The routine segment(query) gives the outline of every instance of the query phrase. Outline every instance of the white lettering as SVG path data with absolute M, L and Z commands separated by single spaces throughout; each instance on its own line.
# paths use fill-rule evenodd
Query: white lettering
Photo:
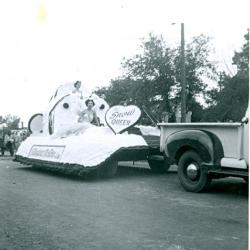
M 33 146 L 29 154 L 30 157 L 38 159 L 52 159 L 56 160 L 60 159 L 61 156 L 64 150 L 65 146 L 44 146 L 40 145 L 42 146 Z
M 135 109 L 132 110 L 123 112 L 117 112 L 117 111 L 113 113 L 112 113 L 110 118 L 111 120 L 114 119 L 119 118 L 123 118 L 128 116 L 132 116 L 135 112 Z
M 128 125 L 132 122 L 130 120 L 120 119 L 113 119 L 112 121 L 111 119 L 111 124 L 114 125 L 121 125 L 130 126 Z

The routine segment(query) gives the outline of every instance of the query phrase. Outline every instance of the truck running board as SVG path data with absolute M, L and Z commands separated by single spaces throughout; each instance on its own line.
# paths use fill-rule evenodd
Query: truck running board
M 211 174 L 216 174 L 228 176 L 241 177 L 248 177 L 249 174 L 248 171 L 237 170 L 233 170 L 231 168 L 230 170 L 226 169 L 219 169 L 217 170 L 209 170 L 208 173 Z

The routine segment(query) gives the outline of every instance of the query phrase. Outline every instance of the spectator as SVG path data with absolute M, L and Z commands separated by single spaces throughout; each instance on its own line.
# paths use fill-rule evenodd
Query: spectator
M 10 152 L 11 157 L 12 156 L 14 155 L 14 144 L 15 142 L 13 136 L 11 135 L 11 131 L 9 131 L 5 134 L 4 139 L 4 148 L 2 150 L 2 155 L 4 155 L 5 148 L 6 149 Z

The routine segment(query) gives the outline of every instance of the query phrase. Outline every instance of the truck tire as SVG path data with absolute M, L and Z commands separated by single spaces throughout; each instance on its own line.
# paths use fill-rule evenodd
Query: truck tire
M 201 164 L 202 162 L 200 156 L 194 151 L 186 151 L 181 157 L 178 164 L 178 174 L 179 180 L 181 184 L 186 191 L 193 192 L 200 192 L 207 188 L 209 185 L 211 181 L 211 179 L 208 175 L 206 171 L 202 166 Z
M 115 176 L 117 172 L 118 166 L 118 162 L 116 160 L 112 160 L 107 162 L 99 169 L 98 174 L 99 175 L 105 178 L 111 178 Z
M 155 156 L 154 158 L 150 158 L 148 159 L 148 163 L 152 172 L 157 173 L 167 173 L 169 169 L 170 165 L 167 159 L 168 158 L 162 157 L 158 157 L 158 160 Z

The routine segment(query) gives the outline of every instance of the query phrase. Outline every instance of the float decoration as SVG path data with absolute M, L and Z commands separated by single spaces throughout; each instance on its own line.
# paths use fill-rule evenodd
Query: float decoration
M 43 115 L 40 113 L 36 113 L 38 114 L 34 114 L 30 119 L 28 123 L 28 129 L 31 134 L 40 133 L 42 133 L 43 129 L 42 124 L 43 119 Z
M 122 133 L 137 123 L 141 116 L 141 110 L 135 105 L 109 107 L 108 103 L 102 98 L 83 89 L 74 92 L 74 83 L 69 83 L 59 87 L 51 98 L 49 104 L 43 113 L 38 113 L 32 116 L 29 123 L 29 129 L 31 134 L 26 140 L 22 142 L 15 156 L 15 160 L 26 164 L 30 164 L 34 166 L 40 166 L 44 169 L 54 170 L 61 169 L 65 172 L 72 172 L 74 168 L 78 172 L 89 172 L 93 170 L 97 170 L 104 171 L 106 176 L 114 176 L 118 161 L 127 161 L 146 160 L 151 149 L 152 137 L 157 139 L 155 144 L 159 145 L 159 128 L 140 127 L 141 134 Z M 99 127 L 87 122 L 79 122 L 79 113 L 86 108 L 85 101 L 91 97 L 94 101 L 95 105 L 93 108 L 102 125 Z
M 137 106 L 133 105 L 125 106 L 118 105 L 110 108 L 107 112 L 105 116 L 105 119 L 107 124 L 115 134 L 121 133 L 125 131 L 129 128 L 135 125 L 139 120 L 141 116 L 141 111 Z

